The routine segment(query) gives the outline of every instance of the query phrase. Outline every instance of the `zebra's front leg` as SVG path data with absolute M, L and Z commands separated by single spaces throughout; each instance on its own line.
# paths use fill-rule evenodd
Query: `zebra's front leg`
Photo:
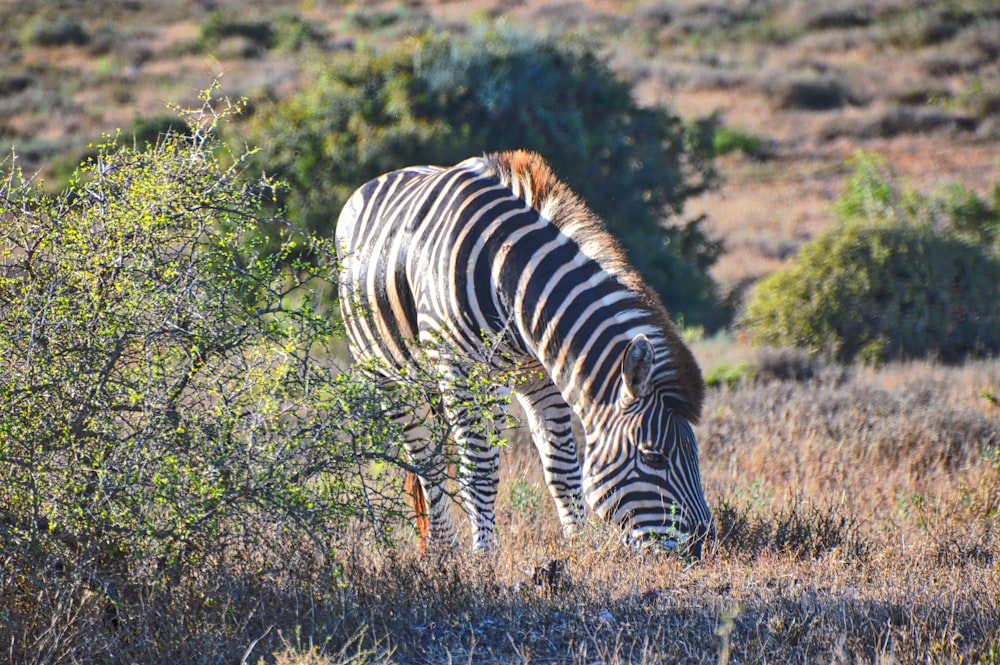
M 545 481 L 555 503 L 564 535 L 569 536 L 578 532 L 585 519 L 581 485 L 581 471 L 573 438 L 571 409 L 553 383 L 546 376 L 519 386 L 514 393 L 525 412 L 532 438 L 540 456 Z

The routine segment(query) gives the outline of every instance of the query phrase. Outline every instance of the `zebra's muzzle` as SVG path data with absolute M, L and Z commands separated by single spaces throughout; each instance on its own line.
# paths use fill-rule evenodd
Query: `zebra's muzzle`
M 628 547 L 637 552 L 656 551 L 665 551 L 677 553 L 687 557 L 698 559 L 702 556 L 704 544 L 714 536 L 714 527 L 706 528 L 699 525 L 693 535 L 679 531 L 675 526 L 669 525 L 660 527 L 637 528 L 623 534 L 623 540 Z
M 686 534 L 680 533 L 675 527 L 659 527 L 655 528 L 634 529 L 622 535 L 623 541 L 627 546 L 636 551 L 643 551 L 651 549 L 676 550 L 690 538 Z

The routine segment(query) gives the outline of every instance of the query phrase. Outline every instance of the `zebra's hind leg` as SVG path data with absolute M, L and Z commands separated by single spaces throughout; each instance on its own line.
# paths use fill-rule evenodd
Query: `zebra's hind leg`
M 455 479 L 464 509 L 470 520 L 473 534 L 472 547 L 474 551 L 488 551 L 495 548 L 495 503 L 498 489 L 500 448 L 487 439 L 486 432 L 480 421 L 481 400 L 462 389 L 467 383 L 460 369 L 443 363 L 439 368 L 442 379 L 438 388 L 443 410 L 434 409 L 439 415 L 443 412 L 445 422 L 431 422 L 431 409 L 426 409 L 420 414 L 399 414 L 398 419 L 405 423 L 406 435 L 404 444 L 416 473 L 426 505 L 430 545 L 457 546 L 458 539 L 451 517 L 450 506 L 452 495 L 448 490 L 449 476 Z
M 495 523 L 495 504 L 498 492 L 500 448 L 489 440 L 483 417 L 483 405 L 478 397 L 467 393 L 462 387 L 468 383 L 461 375 L 461 368 L 443 367 L 443 375 L 451 377 L 442 382 L 441 389 L 447 419 L 451 426 L 451 438 L 458 454 L 458 467 L 455 474 L 464 508 L 472 526 L 472 550 L 477 551 L 490 551 L 496 548 Z
M 580 466 L 573 438 L 571 409 L 553 383 L 546 376 L 518 386 L 514 393 L 526 414 L 533 441 L 539 453 L 545 480 L 555 503 L 564 534 L 568 536 L 577 533 L 584 520 Z
M 419 493 L 413 488 L 407 488 L 412 494 L 416 521 L 422 540 L 422 550 L 429 546 L 455 549 L 459 544 L 450 509 L 451 499 L 446 490 L 448 460 L 444 445 L 439 436 L 435 436 L 427 426 L 428 409 L 421 414 L 401 414 L 396 418 L 404 423 L 406 436 L 404 444 L 412 465 L 416 470 L 415 479 L 419 484 Z
M 464 504 L 472 526 L 472 548 L 476 551 L 491 551 L 496 548 L 495 522 L 495 506 L 499 482 L 499 462 L 500 448 L 487 441 L 479 434 L 467 430 L 463 432 L 456 432 L 456 436 L 462 436 L 460 447 L 461 470 L 459 477 Z

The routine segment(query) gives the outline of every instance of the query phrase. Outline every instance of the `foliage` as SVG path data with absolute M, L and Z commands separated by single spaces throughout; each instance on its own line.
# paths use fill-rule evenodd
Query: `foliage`
M 986 246 L 967 237 L 970 225 L 978 238 L 986 234 L 979 208 L 953 196 L 945 201 L 902 191 L 884 175 L 885 165 L 863 154 L 835 207 L 843 220 L 839 227 L 802 246 L 795 263 L 760 281 L 743 317 L 743 324 L 758 343 L 795 345 L 829 353 L 840 361 L 879 362 L 891 358 L 936 355 L 947 361 L 1000 351 L 1000 312 L 995 305 L 1000 282 L 1000 258 Z
M 893 182 L 893 177 L 884 161 L 871 154 L 860 152 L 853 156 L 853 170 L 846 180 L 841 194 L 834 202 L 833 208 L 841 221 L 848 222 L 856 218 L 869 219 L 890 217 L 901 204 L 898 191 Z
M 265 50 L 279 48 L 292 51 L 297 50 L 310 43 L 321 43 L 326 37 L 325 31 L 318 25 L 304 19 L 296 13 L 287 11 L 276 13 L 267 18 L 257 19 L 238 18 L 227 12 L 220 10 L 215 10 L 209 14 L 200 26 L 197 46 L 200 50 L 205 51 L 218 47 L 221 42 L 233 38 L 242 38 L 248 43 L 251 50 L 247 53 L 252 56 L 254 47 Z
M 831 507 L 823 509 L 815 505 L 806 505 L 801 497 L 794 498 L 789 508 L 772 513 L 759 509 L 767 507 L 762 505 L 754 506 L 754 492 L 761 492 L 760 487 L 750 487 L 751 500 L 741 506 L 724 500 L 716 511 L 719 532 L 724 546 L 735 544 L 750 551 L 755 551 L 770 548 L 801 558 L 815 557 L 838 546 L 848 551 L 856 558 L 863 555 L 864 544 L 856 541 L 857 525 Z
M 381 53 L 348 53 L 317 73 L 316 81 L 300 93 L 259 113 L 252 126 L 253 141 L 261 146 L 258 163 L 291 183 L 290 213 L 308 229 L 329 234 L 340 207 L 354 189 L 379 174 L 413 164 L 451 164 L 483 152 L 519 148 L 535 150 L 603 217 L 646 279 L 662 296 L 667 306 L 693 323 L 718 324 L 714 284 L 706 271 L 721 252 L 721 244 L 708 238 L 698 221 L 665 225 L 664 220 L 678 216 L 685 201 L 714 182 L 714 173 L 706 160 L 711 154 L 711 127 L 686 124 L 666 109 L 638 107 L 627 83 L 616 77 L 590 47 L 577 42 L 546 39 L 512 31 L 480 29 L 469 36 L 415 37 Z
M 1000 423 L 968 398 L 985 377 L 997 377 L 1000 362 L 993 360 L 959 368 L 918 361 L 797 384 L 789 382 L 751 383 L 708 395 L 700 455 L 718 527 L 718 542 L 696 566 L 652 551 L 639 556 L 623 547 L 612 525 L 590 522 L 573 538 L 561 539 L 530 441 L 513 442 L 504 455 L 512 473 L 500 493 L 501 547 L 490 556 L 421 556 L 416 547 L 372 548 L 366 539 L 351 540 L 335 557 L 323 556 L 314 543 L 298 542 L 282 571 L 266 567 L 236 547 L 202 562 L 192 572 L 132 593 L 111 581 L 108 589 L 95 586 L 80 563 L 78 577 L 33 593 L 37 632 L 18 631 L 20 624 L 0 622 L 0 644 L 15 643 L 13 662 L 108 662 L 270 662 L 290 664 L 489 662 L 632 663 L 701 663 L 721 648 L 712 628 L 732 613 L 731 662 L 796 662 L 818 654 L 825 660 L 872 660 L 877 653 L 892 654 L 900 663 L 973 662 L 1000 638 L 996 601 L 1000 587 L 999 472 Z M 16 585 L 16 569 L 0 582 L 0 595 Z
M 199 30 L 199 42 L 203 49 L 214 46 L 224 39 L 235 37 L 242 37 L 250 42 L 266 49 L 271 47 L 275 36 L 274 31 L 269 22 L 262 20 L 243 20 L 232 17 L 221 11 L 216 10 L 210 13 L 202 23 Z
M 386 28 L 394 25 L 406 19 L 411 9 L 400 3 L 393 7 L 381 8 L 363 7 L 355 7 L 348 12 L 347 17 L 350 24 L 359 29 L 372 31 Z
M 284 534 L 328 541 L 330 528 L 392 515 L 395 496 L 386 496 L 386 483 L 358 473 L 374 461 L 394 462 L 399 433 L 384 415 L 383 398 L 370 381 L 330 372 L 329 359 L 337 328 L 317 304 L 316 290 L 331 278 L 333 251 L 324 242 L 297 233 L 279 218 L 264 218 L 261 200 L 274 196 L 274 182 L 245 178 L 247 155 L 231 155 L 215 137 L 219 125 L 239 108 L 213 99 L 208 91 L 200 108 L 186 112 L 188 132 L 167 134 L 141 151 L 111 137 L 81 169 L 67 191 L 45 195 L 12 164 L 0 186 L 0 471 L 0 550 L 84 553 L 113 568 L 135 572 L 135 565 L 172 566 L 240 542 L 269 543 L 263 550 L 274 553 Z M 283 227 L 281 245 L 268 247 L 259 227 L 264 223 Z
M 973 191 L 956 184 L 946 186 L 940 198 L 942 209 L 956 232 L 967 236 L 973 240 L 993 249 L 1000 256 L 1000 182 L 992 188 L 991 201 L 987 201 L 980 197 Z
M 844 83 L 835 75 L 806 72 L 789 75 L 784 75 L 772 83 L 774 101 L 778 108 L 787 109 L 800 109 L 814 111 L 821 111 L 839 108 L 848 103 L 850 95 Z
M 773 147 L 764 139 L 750 131 L 743 128 L 720 125 L 716 129 L 713 136 L 713 145 L 714 153 L 719 156 L 739 151 L 747 156 L 760 159 L 766 159 L 773 156 Z
M 38 15 L 25 25 L 21 32 L 20 37 L 22 43 L 41 46 L 86 45 L 92 38 L 83 23 L 78 19 L 68 16 L 61 16 L 51 19 L 44 15 Z
M 758 371 L 757 365 L 749 360 L 732 364 L 728 363 L 722 363 L 714 366 L 705 373 L 705 383 L 707 387 L 720 387 L 724 386 L 731 389 L 736 387 L 745 381 L 752 380 Z

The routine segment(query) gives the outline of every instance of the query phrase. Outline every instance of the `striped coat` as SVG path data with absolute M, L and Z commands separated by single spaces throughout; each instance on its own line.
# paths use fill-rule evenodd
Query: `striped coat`
M 451 168 L 413 167 L 383 175 L 359 188 L 344 206 L 335 233 L 342 261 L 339 299 L 355 359 L 380 362 L 387 379 L 417 362 L 412 342 L 418 340 L 431 349 L 431 360 L 446 377 L 462 377 L 461 356 L 485 359 L 503 370 L 514 364 L 529 378 L 512 392 L 523 408 L 564 530 L 570 534 L 582 523 L 584 499 L 598 515 L 622 526 L 630 543 L 658 541 L 667 545 L 698 541 L 713 528 L 701 486 L 696 442 L 690 425 L 699 417 L 704 391 L 700 371 L 655 294 L 645 285 L 601 223 L 536 154 L 517 151 L 471 158 Z M 476 549 L 493 547 L 498 450 L 485 444 L 450 384 L 443 383 L 463 466 L 471 472 L 463 493 Z M 456 540 L 443 493 L 443 469 L 416 425 L 406 445 L 412 459 L 430 469 L 419 476 L 426 499 L 432 539 Z M 579 416 L 585 435 L 582 467 L 571 432 L 571 412 Z M 484 339 L 496 339 L 492 354 L 484 355 Z

